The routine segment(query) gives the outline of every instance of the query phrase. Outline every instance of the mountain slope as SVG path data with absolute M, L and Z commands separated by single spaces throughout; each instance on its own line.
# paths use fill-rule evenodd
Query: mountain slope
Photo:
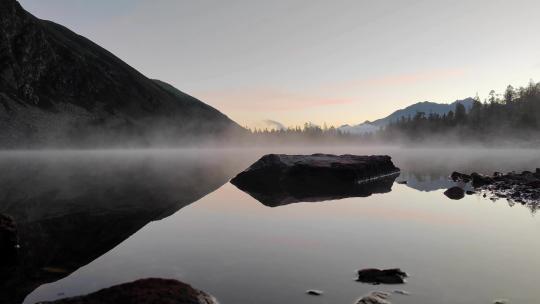
M 23 145 L 118 142 L 119 137 L 126 140 L 149 143 L 174 139 L 178 142 L 185 135 L 216 135 L 230 130 L 242 132 L 242 128 L 217 110 L 178 90 L 169 85 L 149 79 L 109 52 L 85 38 L 58 24 L 36 18 L 27 12 L 14 0 L 1 0 L 0 5 L 0 144 Z
M 387 125 L 398 120 L 402 117 L 414 116 L 418 112 L 423 112 L 427 115 L 434 113 L 442 115 L 454 110 L 457 103 L 463 104 L 468 111 L 471 108 L 474 100 L 471 98 L 467 98 L 462 100 L 456 100 L 455 102 L 448 104 L 429 102 L 427 101 L 416 103 L 403 109 L 398 110 L 383 118 L 371 122 L 369 121 L 353 126 L 347 125 L 342 126 L 338 129 L 351 134 L 361 134 L 374 132 Z

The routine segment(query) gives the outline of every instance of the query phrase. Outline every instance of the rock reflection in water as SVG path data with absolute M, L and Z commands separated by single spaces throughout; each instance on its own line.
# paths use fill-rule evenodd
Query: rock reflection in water
M 245 192 L 263 204 L 269 207 L 276 207 L 294 203 L 305 202 L 317 202 L 355 197 L 367 197 L 373 194 L 387 193 L 391 191 L 393 184 L 399 173 L 396 173 L 369 180 L 352 185 L 348 184 L 340 185 L 328 185 L 328 187 L 320 187 L 312 188 L 296 187 L 292 186 L 268 189 L 253 189 L 249 187 L 245 187 L 236 185 L 239 189 Z

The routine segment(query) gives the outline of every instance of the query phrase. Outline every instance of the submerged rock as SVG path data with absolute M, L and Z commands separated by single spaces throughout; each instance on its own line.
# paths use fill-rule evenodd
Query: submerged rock
M 387 300 L 390 296 L 390 293 L 375 291 L 359 299 L 356 303 L 357 304 L 389 304 L 391 303 Z
M 319 296 L 323 294 L 324 292 L 320 290 L 310 289 L 312 290 L 308 290 L 307 289 L 306 294 L 315 296 Z
M 158 303 L 175 304 L 217 304 L 217 301 L 211 296 L 202 291 L 195 289 L 189 285 L 176 280 L 168 279 L 149 278 L 139 280 L 129 283 L 122 284 L 107 288 L 98 291 L 87 295 L 62 299 L 50 302 L 43 302 L 43 304 L 47 303 L 62 304 L 119 304 L 123 303 L 152 304 Z
M 465 192 L 462 188 L 455 186 L 456 187 L 452 187 L 445 191 L 444 194 L 445 195 L 449 198 L 454 200 L 458 200 L 464 198 L 465 194 Z
M 373 268 L 363 269 L 358 271 L 358 276 L 357 281 L 365 283 L 376 284 L 401 284 L 405 283 L 405 278 L 409 276 L 399 268 L 389 269 L 384 269 L 384 270 Z
M 277 206 L 296 202 L 319 201 L 349 197 L 357 197 L 368 196 L 374 193 L 382 193 L 390 191 L 399 170 L 392 162 L 390 156 L 366 156 L 317 154 L 309 155 L 296 155 L 270 154 L 264 156 L 244 171 L 231 180 L 231 183 L 252 196 L 267 206 Z

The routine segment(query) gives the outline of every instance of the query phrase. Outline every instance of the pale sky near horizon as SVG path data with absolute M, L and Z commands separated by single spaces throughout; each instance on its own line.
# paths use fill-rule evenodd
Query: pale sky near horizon
M 346 0 L 342 1 L 298 0 L 276 1 L 242 0 L 215 1 L 133 0 L 19 0 L 25 8 L 38 17 L 55 21 L 92 40 L 110 51 L 149 77 L 163 80 L 217 108 L 242 125 L 255 126 L 268 118 L 289 126 L 309 122 L 332 125 L 354 124 L 383 117 L 397 109 L 424 100 L 447 103 L 478 94 L 484 98 L 492 88 L 500 92 L 509 84 L 516 86 L 526 85 L 530 79 L 540 81 L 540 42 L 538 38 L 540 1 L 499 1 L 495 0 L 449 1 L 428 0 L 384 1 Z

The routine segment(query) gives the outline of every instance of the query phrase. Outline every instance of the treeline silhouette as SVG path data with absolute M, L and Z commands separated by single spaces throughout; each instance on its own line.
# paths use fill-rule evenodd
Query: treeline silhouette
M 487 143 L 521 142 L 533 146 L 540 146 L 540 83 L 531 82 L 525 87 L 514 88 L 510 84 L 502 94 L 497 94 L 493 89 L 482 102 L 477 94 L 471 107 L 467 109 L 462 103 L 457 103 L 455 109 L 445 114 L 418 112 L 412 116 L 402 117 L 376 132 L 360 134 L 350 134 L 332 126 L 328 127 L 325 123 L 322 127 L 311 123 L 284 129 L 272 129 L 248 128 L 255 142 L 262 143 L 284 142 L 289 143 L 302 143 L 306 142 L 351 144 L 376 143 L 422 142 L 445 143 L 464 142 Z
M 245 127 L 250 131 L 253 141 L 260 144 L 281 143 L 293 144 L 316 143 L 320 144 L 327 143 L 352 144 L 356 144 L 359 142 L 366 142 L 372 140 L 374 134 L 369 133 L 360 135 L 346 133 L 333 126 L 328 126 L 324 123 L 322 127 L 311 123 L 304 123 L 304 125 L 279 129 L 271 128 L 251 128 Z
M 503 94 L 497 94 L 493 89 L 482 103 L 477 95 L 470 109 L 466 109 L 462 104 L 457 104 L 455 110 L 445 114 L 417 112 L 413 117 L 404 117 L 390 124 L 375 135 L 382 140 L 404 140 L 421 141 L 426 140 L 443 141 L 447 139 L 461 140 L 488 141 L 498 140 L 503 141 L 527 141 L 531 143 L 539 143 L 540 125 L 540 83 L 531 82 L 525 87 L 515 88 L 509 85 Z

